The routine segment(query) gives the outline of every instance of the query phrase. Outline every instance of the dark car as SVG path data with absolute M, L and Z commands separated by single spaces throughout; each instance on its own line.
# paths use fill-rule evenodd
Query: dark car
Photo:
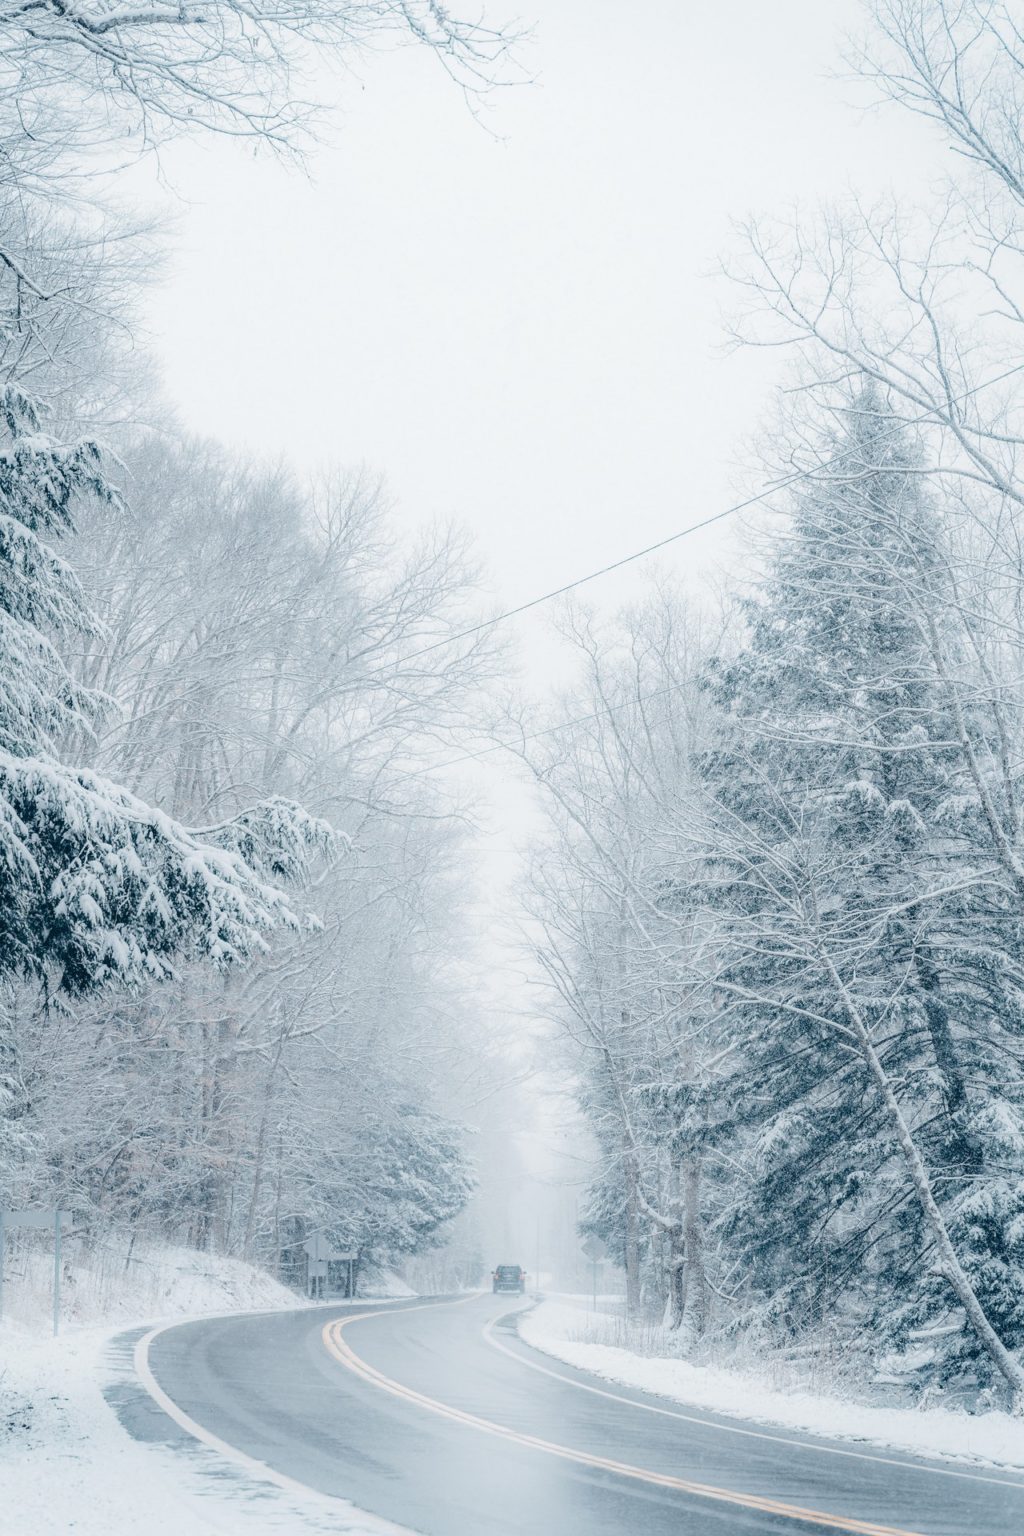
M 492 1275 L 493 1293 L 508 1292 L 524 1294 L 526 1289 L 526 1271 L 517 1265 L 498 1265 Z

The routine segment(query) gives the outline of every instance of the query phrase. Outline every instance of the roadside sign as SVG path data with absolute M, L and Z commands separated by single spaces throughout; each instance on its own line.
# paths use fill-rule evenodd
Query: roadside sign
M 71 1213 L 66 1211 L 42 1210 L 0 1210 L 0 1224 L 10 1227 L 35 1228 L 54 1228 L 57 1221 L 62 1226 L 67 1226 L 71 1220 Z
M 52 1229 L 54 1234 L 53 1307 L 53 1335 L 58 1336 L 60 1317 L 61 1258 L 61 1229 L 71 1223 L 72 1217 L 70 1212 L 56 1209 L 46 1210 L 17 1210 L 0 1208 L 0 1319 L 3 1314 L 3 1277 L 5 1238 L 6 1227 L 19 1228 Z
M 591 1262 L 591 1270 L 593 1305 L 595 1312 L 597 1305 L 598 1281 L 598 1271 L 599 1265 L 607 1255 L 607 1249 L 605 1243 L 595 1235 L 590 1235 L 582 1245 L 582 1251 Z
M 355 1252 L 331 1250 L 327 1237 L 320 1233 L 315 1233 L 303 1243 L 303 1247 L 312 1262 L 321 1261 L 334 1261 L 350 1262 L 354 1261 L 356 1256 Z
M 354 1293 L 354 1266 L 357 1256 L 356 1251 L 331 1250 L 327 1237 L 320 1233 L 315 1233 L 302 1244 L 308 1258 L 307 1279 L 310 1294 L 314 1297 L 322 1296 L 326 1288 L 329 1263 L 346 1263 L 348 1267 L 348 1279 L 347 1294 L 350 1299 Z

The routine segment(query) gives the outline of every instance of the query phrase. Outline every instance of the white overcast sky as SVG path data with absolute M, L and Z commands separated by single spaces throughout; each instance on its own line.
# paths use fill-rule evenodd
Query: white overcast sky
M 728 5 L 672 0 L 520 0 L 535 33 L 524 57 L 537 83 L 497 94 L 479 126 L 436 62 L 415 49 L 379 54 L 324 82 L 340 108 L 305 177 L 225 141 L 187 144 L 164 159 L 171 180 L 184 192 L 166 278 L 152 291 L 148 316 L 171 394 L 188 426 L 261 453 L 285 452 L 301 463 L 363 462 L 384 473 L 404 521 L 453 517 L 473 529 L 498 599 L 514 602 L 669 532 L 726 502 L 733 488 L 736 448 L 758 419 L 773 358 L 722 355 L 718 311 L 724 288 L 708 276 L 730 242 L 730 219 L 831 196 L 850 183 L 868 195 L 914 182 L 924 137 L 902 113 L 862 114 L 849 104 L 856 89 L 830 78 L 844 29 L 858 24 L 857 0 L 732 0 Z M 591 595 L 614 603 L 617 588 L 609 582 Z
M 323 82 L 339 108 L 306 177 L 226 141 L 183 144 L 164 157 L 165 174 L 187 200 L 166 200 L 178 219 L 165 276 L 149 297 L 147 319 L 172 398 L 187 426 L 261 455 L 287 454 L 300 466 L 362 462 L 385 474 L 403 526 L 452 517 L 472 530 L 496 603 L 513 605 L 718 510 L 735 495 L 741 447 L 768 401 L 775 354 L 724 354 L 718 317 L 724 287 L 709 275 L 730 244 L 730 220 L 830 198 L 852 185 L 868 198 L 937 174 L 942 156 L 923 127 L 893 111 L 865 115 L 853 105 L 857 88 L 834 80 L 843 32 L 860 24 L 857 0 L 688 0 L 523 0 L 519 15 L 535 29 L 524 59 L 537 83 L 497 93 L 478 123 L 435 61 L 412 48 L 361 59 Z M 493 805 L 488 886 L 500 885 L 524 801 L 499 762 L 490 758 L 486 778 Z M 543 683 L 551 665 L 543 609 L 516 623 L 528 683 Z M 724 535 L 679 545 L 673 563 L 692 574 L 708 558 L 729 558 Z M 609 578 L 590 588 L 590 600 L 613 607 L 636 588 L 636 575 Z

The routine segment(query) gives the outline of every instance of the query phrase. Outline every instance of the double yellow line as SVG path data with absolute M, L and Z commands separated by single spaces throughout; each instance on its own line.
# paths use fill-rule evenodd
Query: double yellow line
M 851 1536 L 920 1536 L 908 1530 L 810 1509 L 765 1497 L 744 1493 L 652 1471 L 557 1444 L 477 1416 L 424 1395 L 381 1373 L 356 1354 L 343 1336 L 344 1330 L 356 1323 L 382 1315 L 377 1312 L 366 1312 L 329 1322 L 321 1333 L 327 1352 L 362 1380 L 426 1411 L 493 1436 L 565 1460 L 659 1487 L 792 1520 L 824 1530 L 847 1533 Z

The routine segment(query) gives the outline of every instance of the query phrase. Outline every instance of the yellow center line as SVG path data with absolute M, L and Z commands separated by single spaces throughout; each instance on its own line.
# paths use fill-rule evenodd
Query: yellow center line
M 814 1510 L 754 1494 L 748 1494 L 652 1471 L 564 1446 L 502 1425 L 433 1399 L 388 1377 L 357 1355 L 342 1335 L 344 1330 L 353 1324 L 383 1315 L 375 1312 L 366 1312 L 328 1322 L 321 1333 L 326 1350 L 341 1364 L 368 1383 L 429 1412 L 497 1437 L 562 1459 L 660 1487 L 777 1516 L 854 1536 L 921 1536 L 905 1529 Z

